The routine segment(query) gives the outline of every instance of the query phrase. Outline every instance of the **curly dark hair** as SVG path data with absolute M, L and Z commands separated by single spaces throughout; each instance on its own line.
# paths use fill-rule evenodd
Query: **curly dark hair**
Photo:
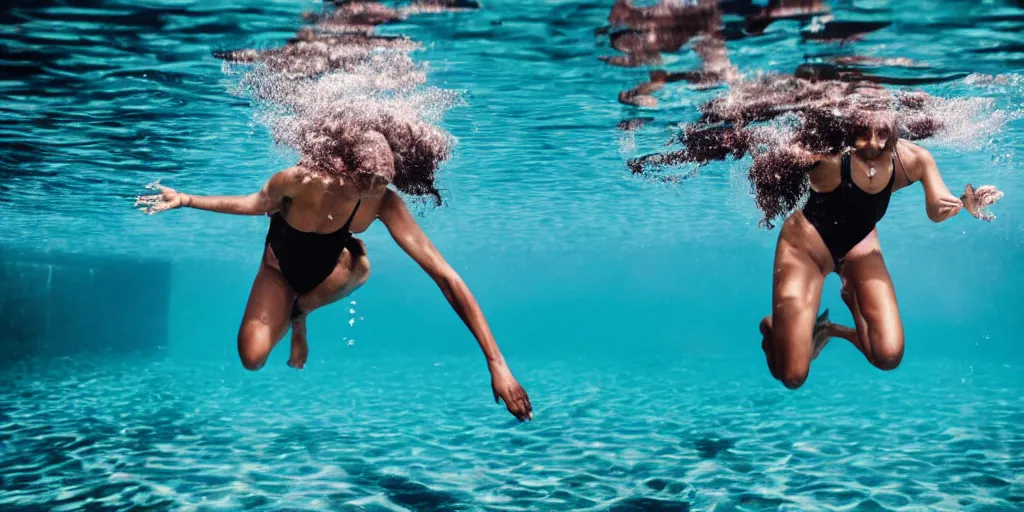
M 408 112 L 386 108 L 373 109 L 339 106 L 313 117 L 299 117 L 291 124 L 284 124 L 274 133 L 277 140 L 299 150 L 302 156 L 302 165 L 311 171 L 330 176 L 375 175 L 394 185 L 400 191 L 409 195 L 431 197 L 437 205 L 442 205 L 441 195 L 435 184 L 435 175 L 440 165 L 451 156 L 451 139 L 443 129 L 423 121 Z
M 748 174 L 757 207 L 765 214 L 759 224 L 766 229 L 774 228 L 774 221 L 795 209 L 809 190 L 808 172 L 822 155 L 836 154 L 852 146 L 857 138 L 873 130 L 887 135 L 887 147 L 892 147 L 899 138 L 918 140 L 931 137 L 943 129 L 943 122 L 927 112 L 939 99 L 922 92 L 904 92 L 891 90 L 866 82 L 850 83 L 831 80 L 815 82 L 788 75 L 769 75 L 759 79 L 735 84 L 731 89 L 701 106 L 701 118 L 695 123 L 686 125 L 675 141 L 683 148 L 669 153 L 646 155 L 632 160 L 627 164 L 635 174 L 656 171 L 665 166 L 687 163 L 702 164 L 731 157 L 736 160 L 750 154 L 752 161 Z

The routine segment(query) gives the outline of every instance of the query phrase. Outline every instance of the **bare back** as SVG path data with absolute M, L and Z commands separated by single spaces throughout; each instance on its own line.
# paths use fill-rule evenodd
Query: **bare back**
M 352 180 L 324 179 L 297 166 L 280 172 L 279 176 L 283 183 L 282 192 L 283 196 L 274 211 L 280 210 L 289 225 L 300 231 L 323 233 L 331 233 L 341 228 L 355 211 L 350 227 L 353 233 L 363 233 L 378 217 L 383 198 L 387 189 L 382 187 L 371 192 L 361 191 Z

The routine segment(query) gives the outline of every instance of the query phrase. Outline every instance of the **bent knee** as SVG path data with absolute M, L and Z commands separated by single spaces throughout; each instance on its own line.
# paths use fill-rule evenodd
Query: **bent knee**
M 796 389 L 802 386 L 807 379 L 809 372 L 809 366 L 806 364 L 789 363 L 791 364 L 784 364 L 778 373 L 778 379 L 789 389 Z
M 786 388 L 793 390 L 800 388 L 805 382 L 808 376 L 808 372 L 805 368 L 805 370 L 784 371 L 780 380 Z
M 240 330 L 238 338 L 238 349 L 241 362 L 244 368 L 251 371 L 255 371 L 261 369 L 265 364 L 269 354 L 263 347 L 270 346 L 270 340 L 265 334 L 255 329 L 248 329 L 244 328 Z
M 265 364 L 267 359 L 266 355 L 263 355 L 244 350 L 239 353 L 242 365 L 246 370 L 255 371 L 260 370 Z
M 903 340 L 901 339 L 897 342 L 887 343 L 879 347 L 873 346 L 872 361 L 873 365 L 882 370 L 894 370 L 900 365 L 904 354 Z
M 901 363 L 904 352 L 904 339 L 902 328 L 897 324 L 886 324 L 868 321 L 868 336 L 862 336 L 862 340 L 866 341 L 866 345 L 870 348 L 870 362 L 879 369 L 890 370 L 897 368 Z

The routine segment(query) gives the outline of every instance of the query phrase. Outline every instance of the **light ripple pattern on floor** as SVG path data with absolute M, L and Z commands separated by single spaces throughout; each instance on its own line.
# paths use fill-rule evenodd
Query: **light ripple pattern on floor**
M 1016 368 L 975 369 L 970 381 L 957 378 L 954 369 L 913 362 L 893 373 L 851 370 L 837 363 L 820 362 L 806 388 L 793 393 L 763 377 L 745 361 L 695 359 L 645 365 L 522 361 L 520 374 L 537 407 L 535 422 L 519 424 L 491 401 L 486 372 L 479 360 L 354 360 L 295 372 L 278 364 L 250 374 L 232 365 L 143 360 L 31 362 L 0 372 L 0 509 L 53 510 L 591 510 L 595 511 L 766 510 L 1020 510 L 1024 505 L 1024 396 Z

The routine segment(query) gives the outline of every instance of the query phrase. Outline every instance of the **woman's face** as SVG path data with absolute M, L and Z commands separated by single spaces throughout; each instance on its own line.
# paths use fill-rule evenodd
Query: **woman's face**
M 860 157 L 867 159 L 873 159 L 877 158 L 881 155 L 895 143 L 896 138 L 891 125 L 887 124 L 875 124 L 865 129 L 857 137 L 854 142 L 854 149 Z

